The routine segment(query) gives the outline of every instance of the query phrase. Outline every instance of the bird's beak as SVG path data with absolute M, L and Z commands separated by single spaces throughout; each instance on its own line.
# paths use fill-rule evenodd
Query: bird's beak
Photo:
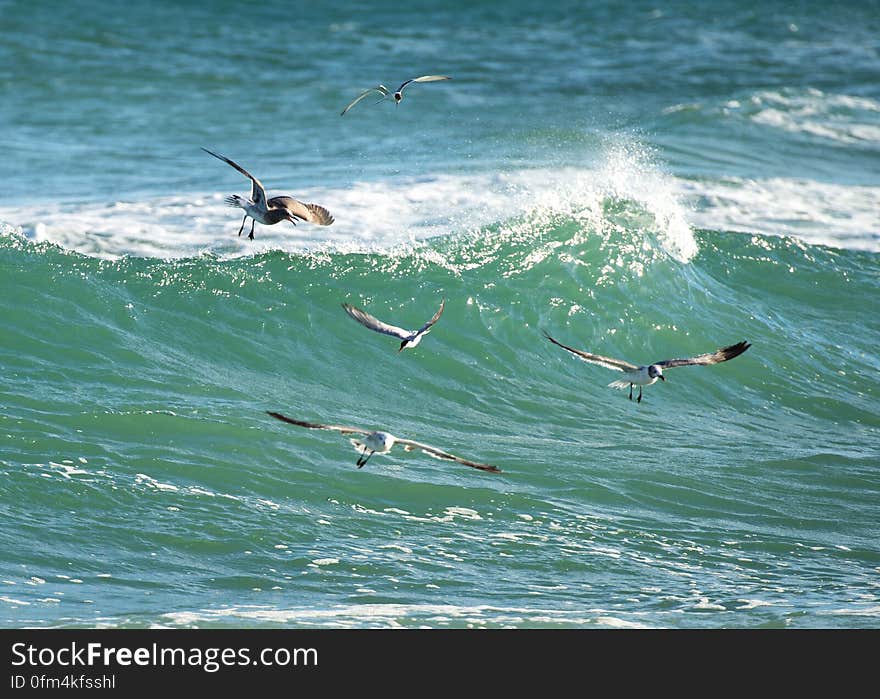
M 665 382 L 666 381 L 665 376 L 661 374 L 659 377 L 661 380 Z

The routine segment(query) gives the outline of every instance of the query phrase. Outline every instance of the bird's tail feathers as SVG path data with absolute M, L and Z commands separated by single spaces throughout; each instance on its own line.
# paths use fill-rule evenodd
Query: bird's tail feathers
M 244 208 L 244 200 L 240 196 L 236 195 L 230 195 L 225 198 L 225 202 L 228 206 L 236 208 Z
M 367 447 L 361 442 L 356 439 L 349 439 L 350 442 L 357 452 L 364 454 L 367 450 Z
M 621 390 L 629 388 L 631 382 L 624 380 L 617 380 L 608 384 L 608 386 L 617 389 Z

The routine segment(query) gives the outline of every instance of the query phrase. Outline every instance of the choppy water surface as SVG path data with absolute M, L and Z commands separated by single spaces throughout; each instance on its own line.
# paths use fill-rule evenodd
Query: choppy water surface
M 6 626 L 324 626 L 877 627 L 880 616 L 878 300 L 880 105 L 877 14 L 863 4 L 770 11 L 760 5 L 666 6 L 463 4 L 414 9 L 353 4 L 289 15 L 274 1 L 241 12 L 240 5 L 159 3 L 112 12 L 102 3 L 4 4 L 0 34 L 0 181 L 0 519 L 0 623 Z M 639 363 L 703 352 L 747 338 L 754 345 L 744 356 L 716 367 L 670 370 L 667 383 L 648 387 L 640 406 L 607 386 L 615 374 L 577 360 L 544 340 L 541 329 L 576 347 Z M 222 199 L 248 191 L 247 180 L 200 149 L 224 152 L 252 171 L 270 190 L 323 204 L 337 217 L 333 226 L 257 226 L 255 242 L 235 236 L 241 218 Z M 383 428 L 504 469 L 498 477 L 398 449 L 359 470 L 345 437 L 276 423 L 266 409 L 313 421 Z M 347 300 L 399 325 L 418 327 L 443 299 L 447 310 L 421 346 L 398 355 L 396 342 L 356 326 L 339 308 Z M 449 73 L 453 82 L 411 86 L 402 105 L 361 103 L 342 118 L 338 113 L 361 89 L 426 73 Z

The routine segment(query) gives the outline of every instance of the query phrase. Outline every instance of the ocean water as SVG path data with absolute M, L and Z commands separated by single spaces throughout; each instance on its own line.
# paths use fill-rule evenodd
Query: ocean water
M 0 626 L 18 627 L 880 627 L 880 274 L 880 7 L 875 3 L 798 3 L 795 10 L 755 2 L 437 3 L 407 9 L 398 3 L 172 2 L 0 2 Z M 742 356 L 719 366 L 670 370 L 667 383 L 647 387 L 641 405 L 607 386 L 615 373 L 577 360 L 545 341 L 542 328 L 567 344 L 638 363 L 704 352 L 745 339 L 754 345 Z M 242 217 L 222 199 L 249 191 L 246 178 L 200 150 L 203 146 L 234 158 L 276 192 L 323 204 L 337 217 L 332 227 L 257 224 L 254 242 L 235 235 Z M 385 429 L 503 469 L 495 476 L 398 448 L 356 470 L 356 454 L 343 436 L 277 423 L 267 409 L 305 420 Z M 357 326 L 339 307 L 348 301 L 401 326 L 418 327 L 443 299 L 446 312 L 420 347 L 397 355 L 397 342 Z M 362 102 L 341 118 L 339 113 L 362 89 L 429 73 L 449 74 L 453 81 L 408 87 L 402 104 Z

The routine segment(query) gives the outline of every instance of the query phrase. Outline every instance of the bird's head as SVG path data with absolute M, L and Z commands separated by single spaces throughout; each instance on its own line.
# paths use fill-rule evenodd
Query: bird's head
M 393 446 L 396 441 L 396 437 L 393 435 L 386 432 L 379 432 L 380 437 L 382 441 L 382 450 L 389 451 Z
M 265 214 L 263 222 L 269 225 L 273 225 L 283 221 L 290 221 L 290 214 L 286 209 L 280 208 L 270 208 Z
M 650 378 L 655 379 L 659 379 L 665 382 L 666 380 L 663 374 L 661 366 L 656 365 L 650 365 L 648 368 L 648 374 Z
M 394 98 L 396 104 L 399 104 L 402 99 L 402 92 L 398 91 L 393 94 L 393 98 Z

